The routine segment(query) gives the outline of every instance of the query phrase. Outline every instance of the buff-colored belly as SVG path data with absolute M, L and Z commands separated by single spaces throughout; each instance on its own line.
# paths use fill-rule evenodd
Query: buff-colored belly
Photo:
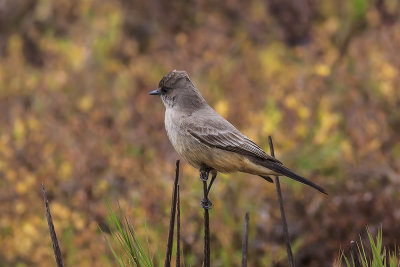
M 201 166 L 206 166 L 223 173 L 242 172 L 258 175 L 267 175 L 276 174 L 276 173 L 260 165 L 258 165 L 249 160 L 248 157 L 237 153 L 217 148 L 210 147 L 200 142 L 192 136 L 187 136 L 183 138 L 187 142 L 177 142 L 177 146 L 175 148 L 179 155 L 195 168 L 200 169 Z

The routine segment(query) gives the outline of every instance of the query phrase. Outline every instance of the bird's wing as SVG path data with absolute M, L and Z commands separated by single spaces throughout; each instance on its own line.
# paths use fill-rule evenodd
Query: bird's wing
M 269 160 L 274 162 L 281 163 L 281 162 L 267 154 L 256 144 L 227 121 L 216 113 L 210 115 L 208 116 L 202 116 L 195 119 L 192 118 L 189 123 L 185 123 L 185 127 L 189 133 L 201 142 L 211 147 L 215 147 L 221 149 L 247 155 Z

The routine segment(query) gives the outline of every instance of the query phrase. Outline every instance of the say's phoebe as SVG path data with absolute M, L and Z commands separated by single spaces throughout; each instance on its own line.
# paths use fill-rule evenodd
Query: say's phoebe
M 190 164 L 201 171 L 212 171 L 214 180 L 217 172 L 230 173 L 239 171 L 260 176 L 267 180 L 272 182 L 268 175 L 286 176 L 316 189 L 326 194 L 324 189 L 287 168 L 281 162 L 267 154 L 256 144 L 211 108 L 191 81 L 185 71 L 178 71 L 174 70 L 162 78 L 157 89 L 150 92 L 149 95 L 159 95 L 166 108 L 165 115 L 165 127 L 170 141 L 178 154 Z

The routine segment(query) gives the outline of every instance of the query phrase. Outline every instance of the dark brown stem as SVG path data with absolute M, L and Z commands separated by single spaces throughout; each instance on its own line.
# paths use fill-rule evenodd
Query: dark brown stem
M 288 254 L 288 258 L 289 266 L 291 267 L 295 267 L 294 263 L 290 240 L 287 223 L 286 217 L 284 209 L 283 202 L 282 194 L 280 185 L 279 178 L 278 176 L 275 176 L 275 181 L 277 193 L 278 195 L 278 199 L 282 221 L 283 228 L 285 236 L 287 253 Z M 272 157 L 275 157 L 274 150 L 274 148 L 271 136 L 268 137 L 271 154 Z
M 174 229 L 175 221 L 176 209 L 177 193 L 177 189 L 179 177 L 179 160 L 177 160 L 176 163 L 175 177 L 172 198 L 171 209 L 171 213 L 169 229 L 168 239 L 166 256 L 165 260 L 164 267 L 170 267 L 171 265 L 172 250 L 173 244 Z
M 56 261 L 58 267 L 63 267 L 64 265 L 62 259 L 62 257 L 57 238 L 53 223 L 49 205 L 44 185 L 42 182 L 42 189 L 46 212 L 46 216 L 49 229 L 53 247 L 55 257 Z
M 178 183 L 177 190 L 177 244 L 176 261 L 176 267 L 180 267 L 180 187 Z
M 207 180 L 209 175 L 209 171 L 207 170 L 200 170 L 200 177 L 203 183 L 203 195 L 204 197 L 202 201 L 202 205 L 204 210 L 204 263 L 203 267 L 210 267 L 210 238 L 209 219 L 209 208 L 210 210 L 212 204 L 211 203 L 208 198 L 208 191 Z
M 246 212 L 244 220 L 244 224 L 242 242 L 242 262 L 241 266 L 243 267 L 247 267 L 247 263 L 248 247 L 248 234 L 249 216 L 249 212 Z

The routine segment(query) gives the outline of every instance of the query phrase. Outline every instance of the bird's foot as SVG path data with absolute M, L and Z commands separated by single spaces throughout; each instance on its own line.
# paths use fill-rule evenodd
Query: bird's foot
M 211 209 L 213 204 L 212 203 L 210 200 L 206 199 L 203 198 L 201 201 L 202 207 L 207 210 Z

